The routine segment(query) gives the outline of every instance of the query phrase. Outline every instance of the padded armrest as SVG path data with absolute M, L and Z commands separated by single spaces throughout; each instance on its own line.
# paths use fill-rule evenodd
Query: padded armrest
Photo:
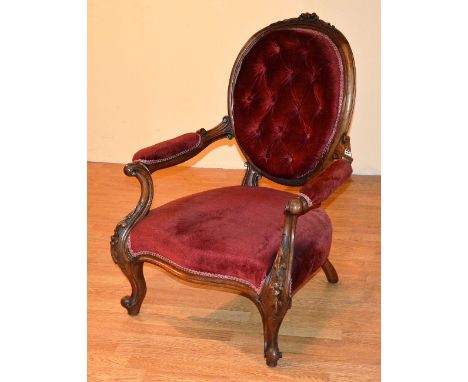
M 184 134 L 180 136 L 154 145 L 140 150 L 133 155 L 133 162 L 137 162 L 146 166 L 148 171 L 152 173 L 157 170 L 177 165 L 194 157 L 209 145 L 214 142 L 223 138 L 232 139 L 234 135 L 228 116 L 224 116 L 219 124 L 209 130 L 201 129 L 195 132 Z
M 309 180 L 300 190 L 300 194 L 307 202 L 309 209 L 312 208 L 319 207 L 322 201 L 326 200 L 345 180 L 349 178 L 353 171 L 350 163 L 347 160 L 339 159 L 334 161 L 324 170 L 318 175 Z
M 201 136 L 197 133 L 191 132 L 180 136 L 142 149 L 136 152 L 133 157 L 133 161 L 137 161 L 147 165 L 167 161 L 175 158 L 197 148 L 201 143 Z

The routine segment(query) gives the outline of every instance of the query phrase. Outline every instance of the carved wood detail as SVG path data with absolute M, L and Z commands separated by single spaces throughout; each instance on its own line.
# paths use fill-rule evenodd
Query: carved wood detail
M 306 12 L 301 14 L 296 18 L 285 19 L 285 20 L 275 22 L 269 25 L 267 28 L 276 27 L 274 26 L 283 25 L 288 23 L 303 24 L 310 25 L 316 23 L 318 23 L 320 20 L 319 16 L 315 13 L 310 13 Z M 331 26 L 331 25 L 327 23 L 327 24 Z
M 338 143 L 333 153 L 332 159 L 342 159 L 347 160 L 350 164 L 353 161 L 351 147 L 350 141 L 350 137 L 345 134 L 347 133 L 344 133 Z
M 306 211 L 306 207 L 299 197 L 290 200 L 284 211 L 284 225 L 281 244 L 268 277 L 259 295 L 259 309 L 261 314 L 264 327 L 264 355 L 268 366 L 274 367 L 282 356 L 278 346 L 278 332 L 283 319 L 287 311 L 291 307 L 292 301 L 292 280 L 291 275 L 294 252 L 294 239 L 296 223 L 299 215 Z
M 124 167 L 124 173 L 128 176 L 133 176 L 137 178 L 141 186 L 141 193 L 140 198 L 134 210 L 118 223 L 111 238 L 110 244 L 112 257 L 115 263 L 118 264 L 122 271 L 128 279 L 132 288 L 132 295 L 121 298 L 121 303 L 127 310 L 130 315 L 138 314 L 141 305 L 146 293 L 146 285 L 143 274 L 143 263 L 130 256 L 126 243 L 129 234 L 132 228 L 142 219 L 146 216 L 151 206 L 154 190 L 151 175 L 147 167 L 143 164 L 136 162 L 128 164 Z
M 153 198 L 153 194 L 154 190 L 151 175 L 147 167 L 143 164 L 136 162 L 128 164 L 124 167 L 124 173 L 128 176 L 136 177 L 140 183 L 141 187 L 141 191 L 140 198 L 134 210 L 118 223 L 111 238 L 110 244 L 111 246 L 111 252 L 114 262 L 120 265 L 123 260 L 130 260 L 125 243 L 131 230 L 135 225 L 139 221 L 146 215 L 150 208 Z
M 259 171 L 258 173 L 252 166 L 249 162 L 245 162 L 244 165 L 247 168 L 243 179 L 242 184 L 244 186 L 256 187 L 258 186 L 258 182 L 261 178 L 262 176 Z

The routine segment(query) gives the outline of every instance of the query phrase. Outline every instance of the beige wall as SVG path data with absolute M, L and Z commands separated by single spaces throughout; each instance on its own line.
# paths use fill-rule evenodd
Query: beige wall
M 318 1 L 242 0 L 165 1 L 147 0 L 88 0 L 88 160 L 94 161 L 125 163 L 130 161 L 133 153 L 141 148 L 184 133 L 216 125 L 227 112 L 226 104 L 228 80 L 233 63 L 241 47 L 254 32 L 275 21 L 296 16 L 303 12 L 315 12 L 323 19 L 337 26 L 347 37 L 354 52 L 357 71 L 357 97 L 351 133 L 355 172 L 363 174 L 380 174 L 380 0 L 322 0 Z M 188 164 L 203 167 L 242 168 L 243 160 L 234 142 L 221 141 Z

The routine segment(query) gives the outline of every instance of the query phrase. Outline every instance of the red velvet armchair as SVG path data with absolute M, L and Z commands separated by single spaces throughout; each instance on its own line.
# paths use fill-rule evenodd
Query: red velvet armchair
M 141 196 L 136 208 L 118 224 L 111 239 L 111 255 L 131 283 L 132 294 L 122 298 L 121 302 L 131 316 L 138 314 L 147 290 L 142 270 L 145 262 L 153 263 L 179 277 L 192 282 L 219 286 L 240 292 L 255 303 L 262 317 L 264 333 L 264 355 L 269 366 L 275 366 L 282 355 L 278 346 L 278 331 L 295 292 L 321 267 L 330 283 L 337 283 L 338 276 L 329 259 L 332 231 L 330 220 L 319 204 L 352 174 L 350 141 L 347 135 L 353 110 L 355 90 L 355 70 L 352 52 L 346 38 L 333 26 L 320 20 L 317 15 L 307 13 L 295 18 L 275 23 L 256 33 L 243 47 L 233 67 L 228 90 L 228 115 L 212 130 L 203 129 L 139 150 L 124 168 L 125 175 L 136 177 L 141 185 Z M 153 197 L 152 172 L 181 163 L 193 157 L 215 140 L 235 138 L 246 159 L 246 171 L 242 185 L 216 189 L 184 197 L 150 210 Z M 302 186 L 297 194 L 257 186 L 262 175 L 280 184 Z

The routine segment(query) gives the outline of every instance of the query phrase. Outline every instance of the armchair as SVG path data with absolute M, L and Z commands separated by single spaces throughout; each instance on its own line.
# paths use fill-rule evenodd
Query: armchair
M 264 336 L 264 355 L 268 366 L 275 366 L 282 356 L 278 346 L 278 334 L 283 318 L 291 305 L 293 294 L 321 267 L 330 283 L 336 283 L 339 277 L 329 259 L 332 230 L 330 220 L 320 204 L 352 174 L 350 141 L 347 135 L 353 110 L 355 91 L 355 71 L 352 51 L 345 37 L 333 26 L 320 20 L 317 15 L 305 13 L 296 18 L 275 23 L 256 33 L 242 49 L 234 64 L 228 88 L 228 113 L 217 126 L 209 130 L 201 129 L 138 151 L 124 169 L 125 175 L 136 177 L 141 185 L 141 194 L 136 208 L 117 225 L 111 240 L 112 258 L 129 280 L 132 290 L 131 295 L 123 297 L 121 302 L 131 316 L 138 314 L 146 292 L 143 263 L 150 262 L 183 279 L 195 283 L 218 286 L 239 292 L 254 302 L 262 317 Z M 184 197 L 150 210 L 153 197 L 152 172 L 187 161 L 216 140 L 235 137 L 246 160 L 246 170 L 242 185 L 215 189 Z M 257 186 L 262 176 L 284 185 L 302 186 L 297 194 Z

